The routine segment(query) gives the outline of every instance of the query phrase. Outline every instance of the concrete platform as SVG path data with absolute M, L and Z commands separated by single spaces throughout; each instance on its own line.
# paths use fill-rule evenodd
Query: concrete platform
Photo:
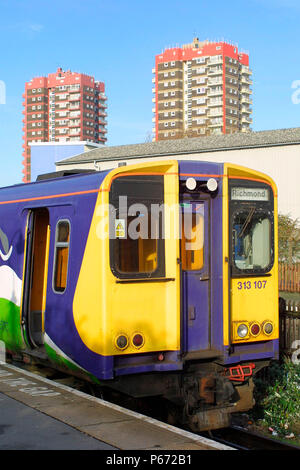
M 0 394 L 0 408 L 1 412 L 0 421 L 0 450 L 114 450 L 115 448 L 109 445 L 87 435 L 61 422 L 15 400 L 1 393 Z
M 118 406 L 42 377 L 9 364 L 0 363 L 0 449 L 71 449 L 128 450 L 232 450 L 231 448 L 213 441 L 179 429 L 156 420 Z

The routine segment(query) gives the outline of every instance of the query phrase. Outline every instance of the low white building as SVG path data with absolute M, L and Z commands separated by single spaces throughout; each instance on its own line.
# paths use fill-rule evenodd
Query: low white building
M 149 143 L 99 148 L 56 162 L 56 171 L 80 169 L 104 170 L 126 164 L 141 162 L 150 159 L 160 160 L 167 159 L 228 162 L 245 166 L 267 174 L 273 178 L 277 185 L 279 194 L 278 199 L 280 213 L 289 215 L 293 218 L 300 218 L 300 128 L 234 134 L 153 142 Z

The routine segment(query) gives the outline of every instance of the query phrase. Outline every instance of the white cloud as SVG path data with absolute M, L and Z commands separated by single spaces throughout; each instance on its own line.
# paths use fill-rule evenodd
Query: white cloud
M 32 23 L 34 24 L 30 24 L 27 26 L 30 31 L 31 29 L 31 31 L 39 33 L 40 32 L 43 30 L 44 26 L 40 24 L 38 24 Z
M 11 32 L 11 31 L 23 34 L 31 38 L 35 37 L 36 35 L 41 33 L 44 29 L 44 25 L 41 24 L 28 21 L 20 22 L 3 25 L 0 27 L 0 31 Z

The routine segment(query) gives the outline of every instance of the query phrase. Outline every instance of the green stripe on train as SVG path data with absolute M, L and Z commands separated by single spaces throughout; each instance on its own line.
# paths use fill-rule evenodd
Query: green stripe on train
M 6 348 L 15 351 L 19 350 L 24 349 L 26 345 L 23 340 L 21 329 L 20 320 L 20 307 L 16 306 L 14 303 L 0 297 L 0 340 L 4 342 L 6 346 Z
M 46 343 L 44 343 L 44 346 L 47 354 L 50 360 L 58 365 L 71 370 L 76 371 L 77 371 L 84 374 L 91 379 L 91 381 L 95 383 L 95 384 L 99 384 L 100 383 L 98 379 L 91 374 L 89 372 L 85 371 L 75 364 L 55 351 Z

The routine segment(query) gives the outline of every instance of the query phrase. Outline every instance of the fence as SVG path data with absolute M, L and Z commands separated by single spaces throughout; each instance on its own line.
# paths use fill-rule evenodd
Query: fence
M 289 265 L 285 263 L 279 263 L 278 270 L 279 268 L 279 289 L 280 291 L 300 293 L 300 263 Z
M 281 299 L 280 302 L 280 317 L 280 330 L 279 334 L 280 340 L 280 352 L 290 357 L 294 352 L 295 342 L 300 341 L 300 301 L 286 301 L 286 302 Z

